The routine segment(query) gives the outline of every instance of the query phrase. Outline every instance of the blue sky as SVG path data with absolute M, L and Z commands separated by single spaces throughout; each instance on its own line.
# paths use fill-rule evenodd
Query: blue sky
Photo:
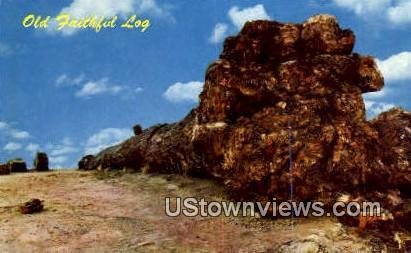
M 34 151 L 40 150 L 48 153 L 53 167 L 73 167 L 82 155 L 96 151 L 131 136 L 131 126 L 139 122 L 144 128 L 156 123 L 177 121 L 195 106 L 208 64 L 217 59 L 222 47 L 222 41 L 225 36 L 237 33 L 243 23 L 248 20 L 259 19 L 272 19 L 283 22 L 302 22 L 310 16 L 319 13 L 328 13 L 336 16 L 341 26 L 351 28 L 357 36 L 355 51 L 375 56 L 386 79 L 386 86 L 383 91 L 365 96 L 368 116 L 372 116 L 395 105 L 410 109 L 411 55 L 411 0 L 388 0 L 368 1 L 362 0 L 230 1 L 206 0 L 202 1 L 108 0 L 36 0 L 30 1 L 0 0 L 0 163 L 14 157 L 23 157 L 31 164 Z M 66 12 L 74 15 L 116 15 L 123 17 L 136 13 L 138 17 L 150 19 L 151 25 L 144 33 L 137 30 L 109 29 L 97 33 L 92 30 L 78 31 L 56 31 L 51 28 L 44 30 L 25 29 L 20 22 L 29 13 L 53 17 L 61 12 Z

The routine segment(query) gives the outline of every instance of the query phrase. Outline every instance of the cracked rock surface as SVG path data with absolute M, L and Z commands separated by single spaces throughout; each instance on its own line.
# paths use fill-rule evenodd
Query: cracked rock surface
M 200 103 L 181 122 L 153 126 L 120 144 L 109 148 L 94 156 L 86 156 L 79 163 L 79 168 L 85 170 L 135 168 L 150 172 L 173 173 L 212 177 L 222 182 L 235 199 L 249 199 L 257 201 L 289 200 L 292 187 L 294 201 L 324 201 L 327 206 L 344 194 L 353 199 L 361 198 L 370 201 L 379 201 L 387 212 L 391 213 L 394 220 L 408 222 L 390 222 L 409 229 L 410 212 L 407 208 L 411 192 L 411 113 L 398 108 L 383 113 L 371 121 L 366 121 L 363 93 L 381 90 L 384 80 L 372 57 L 352 53 L 355 37 L 352 31 L 340 28 L 335 18 L 329 15 L 317 15 L 300 24 L 287 24 L 271 21 L 261 21 L 247 22 L 237 36 L 227 38 L 220 58 L 209 66 L 206 73 L 204 88 L 200 95 Z

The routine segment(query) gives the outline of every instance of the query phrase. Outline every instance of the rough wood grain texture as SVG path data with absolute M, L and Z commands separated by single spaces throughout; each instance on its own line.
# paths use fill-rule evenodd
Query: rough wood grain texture
M 411 114 L 399 108 L 386 112 L 370 122 L 366 120 L 362 93 L 380 90 L 383 86 L 383 79 L 372 57 L 351 53 L 356 39 L 350 30 L 342 30 L 334 17 L 327 15 L 317 15 L 300 24 L 285 24 L 269 21 L 248 22 L 237 36 L 227 38 L 220 59 L 209 66 L 206 73 L 204 88 L 200 96 L 199 106 L 178 123 L 153 126 L 119 145 L 109 148 L 94 156 L 88 156 L 79 161 L 79 168 L 86 170 L 127 167 L 144 169 L 149 172 L 178 173 L 209 176 L 221 181 L 235 198 L 269 201 L 274 197 L 278 200 L 289 200 L 291 183 L 295 201 L 320 200 L 328 204 L 333 202 L 342 194 L 380 201 L 386 209 L 396 213 L 400 218 L 404 213 L 404 199 L 410 197 L 411 181 L 410 172 L 410 140 Z M 290 173 L 290 150 L 294 164 Z M 393 202 L 393 192 L 398 201 Z

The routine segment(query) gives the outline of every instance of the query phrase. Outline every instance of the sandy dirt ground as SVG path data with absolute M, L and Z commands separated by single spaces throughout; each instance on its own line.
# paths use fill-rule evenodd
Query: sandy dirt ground
M 152 175 L 137 173 L 105 173 L 70 171 L 57 171 L 44 173 L 28 173 L 0 176 L 0 252 L 368 252 L 379 252 L 385 248 L 369 236 L 358 234 L 354 228 L 346 228 L 331 218 L 316 218 L 294 219 L 293 224 L 289 219 L 271 220 L 252 217 L 199 217 L 191 218 L 181 216 L 174 219 L 165 215 L 165 197 L 197 197 L 220 201 L 228 198 L 222 189 L 211 181 L 180 176 Z M 19 213 L 17 205 L 32 198 L 44 199 L 45 211 L 36 214 L 24 215 Z

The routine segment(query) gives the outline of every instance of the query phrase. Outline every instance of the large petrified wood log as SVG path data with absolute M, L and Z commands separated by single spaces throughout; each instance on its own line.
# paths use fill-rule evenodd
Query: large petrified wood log
M 86 156 L 79 163 L 79 169 L 91 170 L 101 168 L 144 168 L 148 171 L 212 176 L 225 184 L 234 197 L 270 201 L 273 197 L 288 201 L 292 187 L 294 200 L 320 200 L 330 203 L 344 193 L 367 196 L 368 200 L 379 199 L 390 210 L 399 209 L 398 205 L 390 205 L 391 191 L 400 199 L 409 197 L 411 185 L 410 168 L 410 113 L 397 109 L 384 113 L 371 122 L 366 121 L 362 93 L 380 90 L 383 86 L 383 79 L 372 57 L 352 53 L 355 37 L 351 30 L 342 30 L 333 16 L 317 15 L 300 24 L 285 24 L 269 21 L 248 22 L 237 36 L 227 38 L 220 59 L 210 65 L 207 71 L 199 106 L 181 121 L 174 124 L 156 125 L 116 146 L 109 148 L 94 156 Z
M 47 154 L 43 152 L 37 152 L 35 158 L 33 162 L 34 168 L 37 171 L 48 171 L 49 169 L 49 160 Z

